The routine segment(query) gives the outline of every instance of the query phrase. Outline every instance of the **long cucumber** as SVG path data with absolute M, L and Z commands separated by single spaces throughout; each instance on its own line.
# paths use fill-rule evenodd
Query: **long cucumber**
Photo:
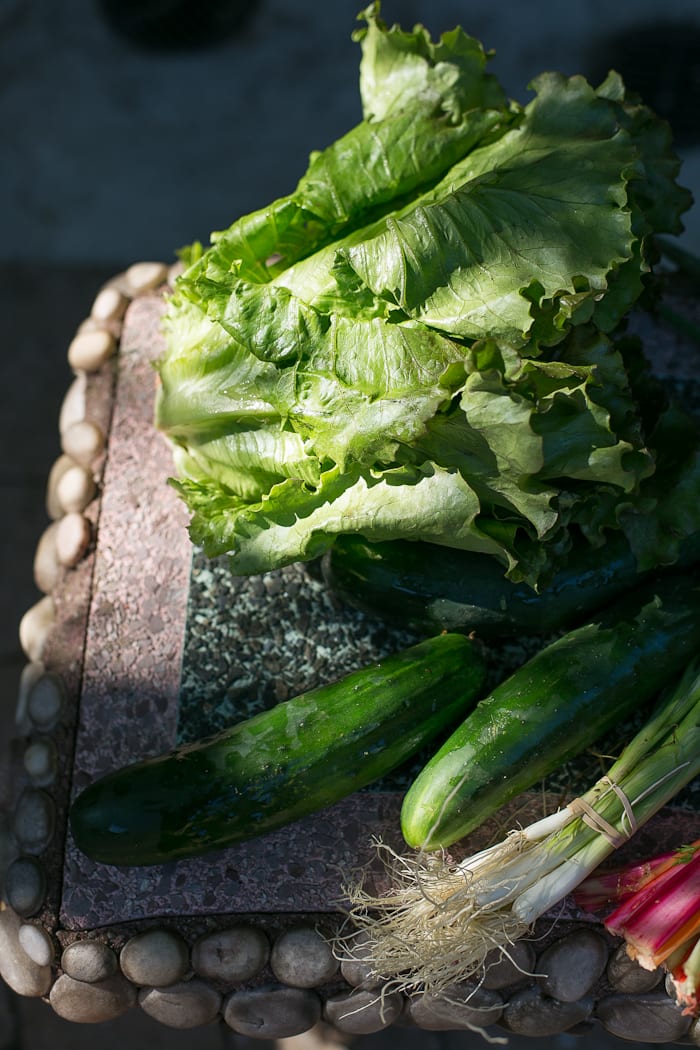
M 426 640 L 384 660 L 280 704 L 211 737 L 117 770 L 92 783 L 76 799 L 71 810 L 71 828 L 77 846 L 94 860 L 117 865 L 145 865 L 196 855 L 267 833 L 334 802 L 381 777 L 445 732 L 476 702 L 485 679 L 485 666 L 479 645 L 461 634 L 443 634 Z
M 542 649 L 483 698 L 422 769 L 404 797 L 401 816 L 402 831 L 407 844 L 429 850 L 448 846 L 475 829 L 507 802 L 586 749 L 602 735 L 660 692 L 700 648 L 700 585 L 690 577 L 676 574 L 649 581 L 588 623 L 569 632 Z
M 583 542 L 572 550 L 566 562 L 543 591 L 535 592 L 528 584 L 511 582 L 504 576 L 504 568 L 492 557 L 421 542 L 401 540 L 371 543 L 360 536 L 341 536 L 323 558 L 322 571 L 325 582 L 343 601 L 408 628 L 429 633 L 440 631 L 475 631 L 483 638 L 545 634 L 574 626 L 648 578 L 652 573 L 641 574 L 629 545 L 624 536 L 612 534 L 600 549 Z M 686 539 L 679 564 L 690 565 L 700 560 L 700 533 Z

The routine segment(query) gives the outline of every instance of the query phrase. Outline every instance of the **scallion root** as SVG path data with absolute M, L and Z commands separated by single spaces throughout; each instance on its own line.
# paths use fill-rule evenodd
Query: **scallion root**
M 336 948 L 341 957 L 363 962 L 370 978 L 387 988 L 409 994 L 418 990 L 436 995 L 459 982 L 483 977 L 487 956 L 496 949 L 504 950 L 528 932 L 528 927 L 513 911 L 510 905 L 527 873 L 514 879 L 507 871 L 508 861 L 517 861 L 533 847 L 522 833 L 515 831 L 502 842 L 458 865 L 441 853 L 418 853 L 403 857 L 381 842 L 376 845 L 391 887 L 379 896 L 367 891 L 361 882 L 345 888 L 351 935 L 340 939 Z M 496 901 L 492 891 L 497 884 L 501 891 Z M 487 887 L 486 902 L 479 899 Z M 517 863 L 517 870 L 528 866 Z

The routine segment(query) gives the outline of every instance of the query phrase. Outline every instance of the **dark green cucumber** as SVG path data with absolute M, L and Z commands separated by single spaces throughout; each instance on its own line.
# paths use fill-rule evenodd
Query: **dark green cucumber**
M 450 845 L 477 827 L 510 799 L 530 788 L 569 759 L 579 755 L 599 737 L 651 699 L 677 675 L 690 658 L 700 650 L 700 585 L 679 574 L 648 582 L 585 625 L 572 630 L 544 648 L 483 698 L 420 772 L 404 797 L 401 816 L 402 831 L 408 845 L 431 849 Z
M 196 855 L 267 833 L 336 801 L 384 775 L 450 728 L 477 699 L 485 678 L 485 665 L 477 644 L 460 634 L 445 634 L 427 640 L 339 680 L 293 698 L 209 738 L 112 772 L 93 783 L 78 796 L 71 809 L 71 828 L 77 846 L 94 860 L 119 865 L 143 865 Z
M 548 587 L 537 593 L 526 583 L 515 584 L 504 577 L 504 568 L 492 556 L 425 543 L 402 540 L 371 543 L 359 536 L 340 536 L 323 560 L 322 571 L 325 582 L 343 601 L 411 629 L 434 634 L 437 630 L 477 632 L 483 637 L 500 637 L 518 634 L 537 635 L 571 627 L 648 578 L 652 573 L 641 574 L 625 537 L 613 533 L 602 547 L 596 549 L 583 542 L 572 550 L 565 565 L 556 573 Z M 680 563 L 689 565 L 700 560 L 700 533 L 686 540 Z

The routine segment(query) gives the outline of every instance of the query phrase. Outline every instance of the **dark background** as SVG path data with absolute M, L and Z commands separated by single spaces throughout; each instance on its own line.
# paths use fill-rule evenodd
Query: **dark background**
M 0 260 L 66 264 L 103 263 L 117 267 L 143 257 L 167 258 L 178 248 L 289 191 L 306 167 L 309 151 L 326 146 L 360 117 L 357 72 L 360 46 L 351 39 L 362 0 L 146 0 L 0 0 L 0 197 L 7 207 L 0 239 Z M 673 120 L 680 145 L 700 136 L 700 7 L 696 0 L 622 0 L 583 0 L 569 5 L 542 0 L 516 5 L 506 0 L 384 0 L 382 17 L 409 27 L 421 20 L 435 36 L 459 23 L 496 53 L 491 67 L 511 95 L 526 102 L 529 79 L 546 68 L 601 78 L 610 65 L 622 66 L 648 102 Z
M 329 144 L 360 118 L 357 73 L 360 47 L 350 39 L 361 4 L 355 0 L 322 3 L 317 0 L 67 0 L 0 0 L 0 599 L 0 749 L 11 735 L 18 677 L 24 662 L 16 631 L 21 614 L 40 597 L 31 579 L 35 543 L 48 522 L 43 498 L 49 467 L 58 454 L 57 411 L 72 376 L 66 362 L 66 347 L 103 281 L 140 259 L 172 261 L 178 248 L 291 190 L 306 166 L 309 151 Z M 497 54 L 491 66 L 512 96 L 527 102 L 529 78 L 546 69 L 584 73 L 596 82 L 613 65 L 673 127 L 683 166 L 680 182 L 700 193 L 700 7 L 697 0 L 578 0 L 535 0 L 517 5 L 508 0 L 384 0 L 382 17 L 409 27 L 421 20 L 435 36 L 459 23 Z M 91 1044 L 108 1034 L 61 1023 L 42 1002 L 7 1000 L 0 986 L 0 1048 Z M 137 1047 L 185 1045 L 185 1033 L 173 1033 L 136 1014 L 111 1027 L 110 1034 Z M 468 1034 L 428 1033 L 421 1044 L 426 1047 L 476 1045 Z M 700 253 L 699 208 L 687 215 L 684 246 Z M 564 1035 L 549 1045 L 583 1047 L 587 1041 Z M 218 1036 L 201 1033 L 196 1042 L 202 1050 Z M 0 825 L 6 786 L 0 762 Z M 382 1041 L 373 1037 L 359 1042 L 368 1048 Z

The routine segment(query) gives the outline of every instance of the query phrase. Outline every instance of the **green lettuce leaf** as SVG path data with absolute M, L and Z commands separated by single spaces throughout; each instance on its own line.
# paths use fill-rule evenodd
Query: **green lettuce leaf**
M 610 530 L 624 530 L 643 565 L 670 560 L 680 537 L 700 526 L 695 460 L 668 452 L 678 426 L 645 396 L 643 353 L 615 333 L 650 278 L 654 234 L 677 231 L 690 197 L 675 183 L 678 167 L 665 126 L 637 100 L 628 100 L 621 79 L 612 73 L 597 90 L 582 78 L 546 73 L 532 82 L 534 97 L 525 106 L 508 100 L 487 69 L 488 53 L 459 28 L 433 42 L 424 28 L 386 27 L 375 3 L 362 13 L 360 80 L 363 120 L 340 139 L 315 155 L 293 193 L 215 233 L 207 250 L 193 249 L 167 309 L 156 421 L 172 442 L 180 492 L 192 512 L 191 537 L 211 554 L 231 553 L 233 572 L 255 573 L 321 554 L 341 532 L 359 532 L 371 539 L 412 538 L 480 552 L 498 559 L 509 577 L 541 586 L 579 532 L 598 545 Z M 678 483 L 678 499 L 662 497 L 665 476 Z
M 230 493 L 212 481 L 183 480 L 176 483 L 193 512 L 191 531 L 193 540 L 212 556 L 236 550 L 235 570 L 243 574 L 263 572 L 272 563 L 282 565 L 319 556 L 329 547 L 336 535 L 347 531 L 366 532 L 378 539 L 391 539 L 402 536 L 425 541 L 443 535 L 446 524 L 453 529 L 456 546 L 501 556 L 500 545 L 481 533 L 475 519 L 479 512 L 479 501 L 459 472 L 427 465 L 424 471 L 409 467 L 399 467 L 377 474 L 333 469 L 322 476 L 314 489 L 292 478 L 273 487 L 256 503 L 232 499 Z M 406 503 L 410 491 L 410 507 Z
M 581 78 L 546 76 L 537 81 L 538 96 L 526 109 L 521 124 L 495 142 L 475 150 L 417 203 L 388 218 L 379 234 L 339 250 L 342 257 L 377 298 L 389 301 L 408 316 L 448 334 L 470 340 L 488 336 L 519 347 L 528 341 L 537 311 L 556 301 L 557 309 L 549 312 L 549 341 L 559 340 L 564 322 L 571 317 L 584 295 L 594 300 L 606 291 L 608 273 L 633 256 L 631 216 L 625 188 L 637 158 L 631 139 L 618 128 L 610 109 Z
M 217 280 L 233 271 L 245 279 L 264 282 L 347 231 L 368 222 L 411 194 L 436 182 L 450 166 L 486 137 L 499 134 L 517 118 L 519 108 L 510 104 L 497 80 L 485 71 L 488 58 L 480 43 L 457 29 L 434 45 L 421 27 L 408 34 L 395 27 L 388 30 L 379 17 L 379 4 L 373 4 L 363 14 L 368 26 L 355 35 L 362 43 L 361 80 L 364 120 L 327 148 L 312 154 L 308 168 L 293 193 L 250 215 L 241 217 L 229 229 L 212 235 L 213 245 L 189 279 L 199 273 Z

